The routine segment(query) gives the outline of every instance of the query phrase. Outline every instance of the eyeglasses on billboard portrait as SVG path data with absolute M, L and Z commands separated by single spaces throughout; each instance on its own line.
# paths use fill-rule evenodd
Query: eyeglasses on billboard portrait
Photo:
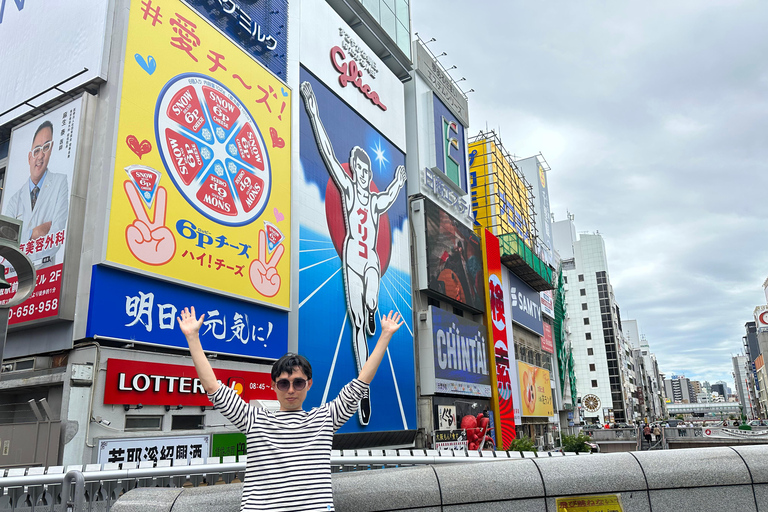
M 54 142 L 50 140 L 42 144 L 37 146 L 32 149 L 32 157 L 37 158 L 41 153 L 48 153 L 51 149 Z

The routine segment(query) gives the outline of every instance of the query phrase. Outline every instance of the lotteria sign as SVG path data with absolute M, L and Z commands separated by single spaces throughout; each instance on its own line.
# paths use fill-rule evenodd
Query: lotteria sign
M 109 359 L 107 363 L 107 372 L 105 384 L 104 404 L 121 404 L 205 406 L 211 404 L 193 366 L 176 365 L 117 359 Z M 215 374 L 221 385 L 225 385 L 233 389 L 247 402 L 254 400 L 275 400 L 276 396 L 271 387 L 271 377 L 269 373 L 253 372 L 225 369 L 215 369 Z

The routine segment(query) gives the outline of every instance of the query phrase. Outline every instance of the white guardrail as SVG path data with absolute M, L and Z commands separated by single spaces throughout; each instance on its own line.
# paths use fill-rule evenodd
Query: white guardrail
M 176 460 L 172 466 L 170 460 L 152 461 L 61 466 L 0 469 L 0 512 L 42 511 L 109 511 L 114 502 L 124 493 L 137 487 L 193 487 L 241 482 L 245 471 L 246 457 L 227 456 L 222 458 L 192 459 L 188 465 L 185 460 Z M 558 452 L 508 452 L 504 451 L 462 452 L 412 449 L 408 450 L 334 450 L 331 457 L 332 471 L 336 473 L 421 465 L 478 462 L 501 460 L 561 457 L 578 454 Z M 64 480 L 82 473 L 82 483 L 65 490 Z M 73 497 L 69 507 L 62 505 L 69 495 Z

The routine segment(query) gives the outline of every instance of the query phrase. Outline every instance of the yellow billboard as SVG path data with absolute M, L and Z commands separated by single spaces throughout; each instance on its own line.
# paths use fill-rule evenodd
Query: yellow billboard
M 528 194 L 528 185 L 524 178 L 510 162 L 510 158 L 494 134 L 489 134 L 488 138 L 479 138 L 469 144 L 471 194 L 477 229 L 486 228 L 497 236 L 515 232 L 529 247 L 533 247 L 535 237 L 535 228 L 532 216 L 533 207 Z
M 526 364 L 518 361 L 518 374 L 519 378 L 522 407 L 522 417 L 536 417 L 553 416 L 554 413 L 550 381 L 550 372 L 542 368 Z
M 289 308 L 290 262 L 291 90 L 179 0 L 131 1 L 123 77 L 106 260 L 165 278 L 283 308 Z

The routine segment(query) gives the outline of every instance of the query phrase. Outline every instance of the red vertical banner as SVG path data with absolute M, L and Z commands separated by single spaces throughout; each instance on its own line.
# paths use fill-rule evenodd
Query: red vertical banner
M 506 449 L 516 437 L 512 388 L 512 376 L 510 366 L 510 357 L 504 306 L 504 293 L 502 282 L 499 241 L 497 237 L 487 230 L 482 231 L 482 243 L 485 254 L 484 263 L 487 290 L 486 299 L 486 322 L 489 338 L 494 342 L 488 344 L 490 360 L 495 362 L 496 372 L 492 374 L 493 399 L 495 412 L 494 417 L 496 432 L 500 434 L 500 448 Z

